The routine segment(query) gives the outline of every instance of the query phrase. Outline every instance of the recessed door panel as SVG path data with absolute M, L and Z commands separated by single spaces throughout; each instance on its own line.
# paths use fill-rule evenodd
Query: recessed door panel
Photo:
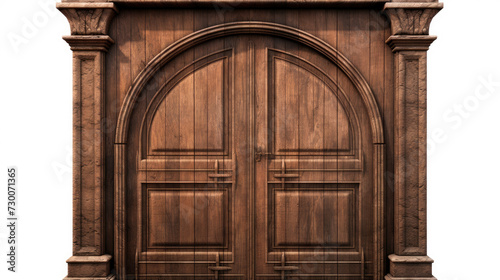
M 347 114 L 329 85 L 322 80 L 323 76 L 317 76 L 306 68 L 313 68 L 302 61 L 294 57 L 275 52 L 270 54 L 278 54 L 270 57 L 272 64 L 270 70 L 271 78 L 274 82 L 274 87 L 270 89 L 273 100 L 273 108 L 269 108 L 273 133 L 270 140 L 274 145 L 275 154 L 292 155 L 326 155 L 341 151 L 349 151 L 353 146 L 352 132 Z M 301 80 L 300 85 L 289 82 Z
M 228 219 L 229 193 L 227 189 L 203 188 L 191 188 L 171 188 L 167 189 L 161 188 L 147 188 L 146 193 L 147 201 L 145 201 L 147 212 L 144 214 L 148 217 L 143 221 L 146 223 L 145 232 L 147 235 L 147 249 L 165 249 L 174 247 L 183 248 L 193 247 L 195 246 L 200 248 L 209 247 L 227 248 L 228 243 Z M 171 225 L 178 225 L 176 228 Z M 210 220 L 210 224 L 205 222 Z
M 196 151 L 197 155 L 206 153 L 216 155 L 220 155 L 227 151 L 224 141 L 227 131 L 226 125 L 228 113 L 223 103 L 228 101 L 224 89 L 224 77 L 227 72 L 227 57 L 222 57 L 215 61 L 212 61 L 188 74 L 170 90 L 153 114 L 149 130 L 148 155 L 193 155 Z M 186 94 L 187 90 L 193 94 Z M 206 84 L 209 78 L 211 83 Z
M 270 209 L 272 223 L 270 233 L 274 239 L 272 243 L 273 248 L 314 248 L 318 246 L 334 248 L 338 247 L 349 248 L 353 248 L 355 243 L 356 203 L 356 187 L 338 189 L 336 186 L 322 187 L 305 186 L 301 188 L 291 186 L 285 189 L 277 188 L 272 188 L 271 192 L 272 203 Z M 297 231 L 290 231 L 286 228 L 297 228 Z

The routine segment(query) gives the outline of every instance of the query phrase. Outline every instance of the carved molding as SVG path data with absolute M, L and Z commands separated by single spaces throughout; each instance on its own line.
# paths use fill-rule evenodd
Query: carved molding
M 63 39 L 69 44 L 72 51 L 102 51 L 107 52 L 109 48 L 114 42 L 108 35 L 74 35 L 70 36 L 63 36 Z
M 221 24 L 209 27 L 193 33 L 179 40 L 168 47 L 151 60 L 135 79 L 134 83 L 131 87 L 126 95 L 118 120 L 115 141 L 117 143 L 127 143 L 127 137 L 129 121 L 136 100 L 149 80 L 153 77 L 160 68 L 181 52 L 195 45 L 217 37 L 226 36 L 237 34 L 267 34 L 290 39 L 304 44 L 323 54 L 343 71 L 353 83 L 360 94 L 368 110 L 370 117 L 373 134 L 373 144 L 385 143 L 384 136 L 383 127 L 379 108 L 373 93 L 368 83 L 362 75 L 350 61 L 343 55 L 331 46 L 322 40 L 304 31 L 284 25 L 274 23 L 254 21 L 244 21 Z
M 69 22 L 72 35 L 107 35 L 110 23 L 114 16 L 119 12 L 113 3 L 69 3 L 57 3 L 56 7 L 65 15 Z
M 102 121 L 104 114 L 104 56 L 102 52 L 89 51 L 73 52 L 73 159 L 73 186 L 74 236 L 73 256 L 95 256 L 104 254 L 104 222 L 103 218 L 104 198 L 104 150 L 102 145 L 104 140 Z
M 406 51 L 427 51 L 432 43 L 437 39 L 437 36 L 419 35 L 395 35 L 390 37 L 386 42 L 391 48 L 393 52 Z
M 384 208 L 386 204 L 385 197 L 385 168 L 386 156 L 385 158 L 386 148 L 386 144 L 376 144 L 374 147 L 374 174 L 375 172 L 374 189 L 376 190 L 374 198 L 374 209 L 373 218 L 375 222 L 375 230 L 379 233 L 375 235 L 374 246 L 375 267 L 374 267 L 376 275 L 381 275 L 384 271 L 386 260 L 386 248 L 385 244 L 386 230 L 385 215 Z
M 192 0 L 108 0 L 61 0 L 65 3 L 76 2 L 111 2 L 118 3 L 120 7 L 147 8 L 154 8 L 158 7 L 167 8 L 209 8 L 213 9 L 215 7 L 223 9 L 224 7 L 239 8 L 253 8 L 257 7 L 262 8 L 293 8 L 306 7 L 310 8 L 314 7 L 319 8 L 350 8 L 379 7 L 390 0 L 300 0 L 296 1 L 278 0 Z
M 426 85 L 427 77 L 427 51 L 400 51 L 395 54 L 395 135 L 395 157 L 394 161 L 395 173 L 395 253 L 401 256 L 423 256 L 427 255 L 426 222 L 426 147 L 427 143 L 426 138 L 426 105 L 427 89 Z
M 391 22 L 392 35 L 428 35 L 430 24 L 433 18 L 443 7 L 443 3 L 398 3 L 395 2 L 391 3 L 385 3 L 384 10 L 388 16 Z

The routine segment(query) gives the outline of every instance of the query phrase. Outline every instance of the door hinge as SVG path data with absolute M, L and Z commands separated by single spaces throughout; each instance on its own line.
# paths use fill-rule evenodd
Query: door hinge
M 260 162 L 262 159 L 262 157 L 268 157 L 266 156 L 272 157 L 273 153 L 267 152 L 263 152 L 260 150 L 259 150 L 255 152 L 255 160 L 256 162 Z

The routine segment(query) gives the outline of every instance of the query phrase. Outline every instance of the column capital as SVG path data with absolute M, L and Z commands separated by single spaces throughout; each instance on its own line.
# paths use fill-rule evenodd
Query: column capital
M 427 2 L 423 3 L 407 2 L 392 2 L 384 4 L 384 10 L 391 22 L 392 35 L 429 35 L 429 27 L 433 18 L 443 7 L 443 3 L 431 3 Z
M 110 23 L 113 17 L 119 12 L 114 3 L 104 2 L 64 2 L 62 3 L 57 3 L 56 7 L 65 15 L 69 22 L 71 31 L 71 35 L 107 35 L 108 33 Z

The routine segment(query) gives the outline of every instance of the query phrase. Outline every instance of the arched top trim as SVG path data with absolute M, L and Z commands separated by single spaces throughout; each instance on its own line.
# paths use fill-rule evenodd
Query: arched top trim
M 353 83 L 360 94 L 367 109 L 371 124 L 373 139 L 373 143 L 380 144 L 384 143 L 384 137 L 382 121 L 378 105 L 370 86 L 361 74 L 349 60 L 334 48 L 322 40 L 304 31 L 291 27 L 274 23 L 250 21 L 243 21 L 217 25 L 200 30 L 189 35 L 177 41 L 165 49 L 150 61 L 147 66 L 143 69 L 134 81 L 125 98 L 121 108 L 117 124 L 115 143 L 127 143 L 128 129 L 135 103 L 147 82 L 167 63 L 182 52 L 198 44 L 215 38 L 239 34 L 260 34 L 277 36 L 296 41 L 308 46 L 324 55 L 341 69 L 349 78 Z

